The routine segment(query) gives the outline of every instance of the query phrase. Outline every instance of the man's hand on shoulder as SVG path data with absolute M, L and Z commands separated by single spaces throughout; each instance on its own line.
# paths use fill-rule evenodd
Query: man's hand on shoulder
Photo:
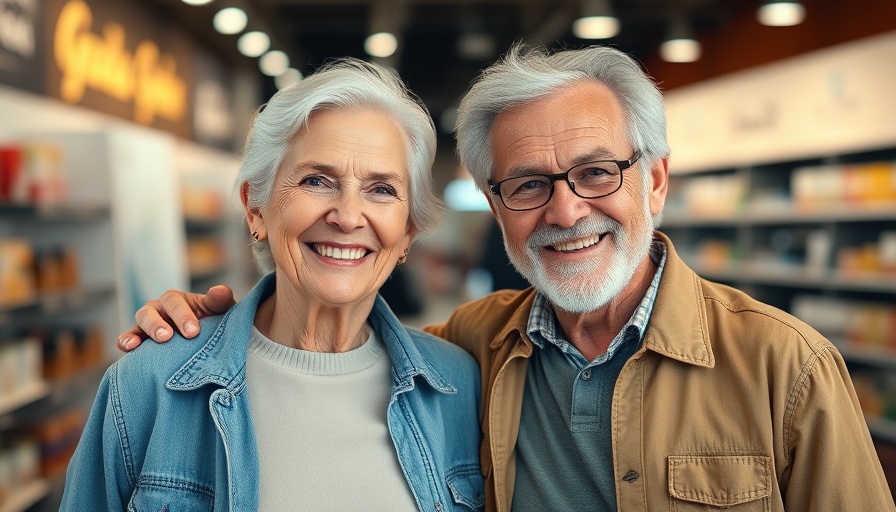
M 148 337 L 159 343 L 163 343 L 171 339 L 175 329 L 186 338 L 193 338 L 199 334 L 199 319 L 226 312 L 235 303 L 232 289 L 224 285 L 215 285 L 205 294 L 198 294 L 169 290 L 158 299 L 149 301 L 136 312 L 135 317 L 137 323 L 132 329 L 119 335 L 117 339 L 117 345 L 120 350 L 127 352 L 139 346 Z

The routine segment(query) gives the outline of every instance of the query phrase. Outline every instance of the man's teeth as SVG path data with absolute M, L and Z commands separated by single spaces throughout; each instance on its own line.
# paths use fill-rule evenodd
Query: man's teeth
M 569 252 L 589 247 L 597 243 L 602 238 L 598 235 L 587 238 L 573 241 L 559 243 L 552 246 L 554 250 L 561 252 Z
M 361 248 L 341 248 L 316 244 L 315 243 L 314 248 L 318 254 L 335 259 L 350 260 L 356 260 L 361 258 L 366 254 L 366 250 Z

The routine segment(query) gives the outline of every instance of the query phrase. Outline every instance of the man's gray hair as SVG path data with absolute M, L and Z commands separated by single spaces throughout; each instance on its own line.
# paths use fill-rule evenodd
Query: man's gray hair
M 278 92 L 258 111 L 252 122 L 244 150 L 242 162 L 235 179 L 236 188 L 248 183 L 248 203 L 251 208 L 260 208 L 269 201 L 277 171 L 297 132 L 305 127 L 312 113 L 319 110 L 339 108 L 373 107 L 393 116 L 401 125 L 405 134 L 410 181 L 409 207 L 411 220 L 416 227 L 418 236 L 427 234 L 435 228 L 441 211 L 441 203 L 434 193 L 431 170 L 436 150 L 436 134 L 433 122 L 426 108 L 407 88 L 402 81 L 385 68 L 353 58 L 345 58 L 332 61 L 297 83 Z M 274 270 L 274 260 L 268 243 L 263 241 L 252 244 L 256 263 L 261 271 L 266 273 Z
M 642 169 L 650 169 L 655 162 L 668 156 L 670 152 L 666 137 L 666 121 L 662 95 L 653 81 L 633 58 L 618 50 L 602 46 L 558 51 L 551 53 L 544 49 L 524 50 L 522 43 L 516 43 L 500 61 L 484 70 L 474 83 L 460 104 L 457 123 L 457 144 L 460 161 L 470 172 L 479 188 L 487 192 L 487 180 L 493 176 L 493 155 L 490 132 L 497 115 L 521 104 L 549 95 L 578 81 L 591 79 L 602 83 L 614 93 L 621 105 L 627 124 L 628 137 L 634 149 L 642 152 L 640 164 Z

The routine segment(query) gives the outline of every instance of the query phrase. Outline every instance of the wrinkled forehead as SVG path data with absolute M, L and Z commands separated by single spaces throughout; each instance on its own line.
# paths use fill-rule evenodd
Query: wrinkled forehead
M 580 81 L 547 96 L 518 105 L 497 115 L 490 134 L 494 160 L 493 177 L 498 180 L 511 169 L 516 169 L 520 166 L 532 167 L 534 172 L 560 172 L 580 161 L 584 155 L 593 154 L 612 159 L 625 159 L 631 151 L 627 136 L 627 126 L 621 105 L 609 88 L 596 81 Z

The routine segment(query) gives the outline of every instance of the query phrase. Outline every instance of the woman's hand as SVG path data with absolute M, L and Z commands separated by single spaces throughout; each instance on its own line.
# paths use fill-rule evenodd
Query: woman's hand
M 137 347 L 148 337 L 159 343 L 163 343 L 171 339 L 174 327 L 186 338 L 192 338 L 199 334 L 199 318 L 224 313 L 235 304 L 232 289 L 224 285 L 215 285 L 205 294 L 198 294 L 169 290 L 158 299 L 149 301 L 136 312 L 135 317 L 137 323 L 132 329 L 118 336 L 117 345 L 120 350 L 127 352 Z

